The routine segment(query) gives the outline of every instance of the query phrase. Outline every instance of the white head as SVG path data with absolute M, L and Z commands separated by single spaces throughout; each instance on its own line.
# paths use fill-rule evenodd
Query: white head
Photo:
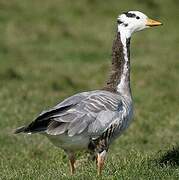
M 137 11 L 129 11 L 120 15 L 117 20 L 118 24 L 118 31 L 122 32 L 122 31 L 126 33 L 127 38 L 129 38 L 133 32 L 136 32 L 152 26 L 157 26 L 163 24 L 159 22 L 148 18 L 146 15 L 141 12 Z

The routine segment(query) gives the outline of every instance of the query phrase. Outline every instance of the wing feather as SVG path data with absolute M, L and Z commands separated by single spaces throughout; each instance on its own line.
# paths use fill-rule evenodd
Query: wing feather
M 97 90 L 99 91 L 94 91 L 82 93 L 73 96 L 65 100 L 54 107 L 46 111 L 43 111 L 29 126 L 25 127 L 27 132 L 34 132 L 45 131 L 47 134 L 56 135 L 62 134 L 67 132 L 68 136 L 73 136 L 81 133 L 85 133 L 91 136 L 98 136 L 102 133 L 108 128 L 118 115 L 118 107 L 121 102 L 121 96 L 107 91 L 103 91 Z
M 109 110 L 107 111 L 101 111 L 98 115 L 95 121 L 89 125 L 88 129 L 88 133 L 91 134 L 98 136 L 99 135 L 103 133 L 111 124 L 115 118 L 115 116 L 118 114 L 114 111 L 109 111 Z
M 65 130 L 67 131 L 69 136 L 72 136 L 85 132 L 90 136 L 98 136 L 104 132 L 111 124 L 115 119 L 115 118 L 118 114 L 117 110 L 118 106 L 121 102 L 120 98 L 117 95 L 117 97 L 112 94 L 105 92 L 100 92 L 92 94 L 73 107 L 72 111 L 71 109 L 67 110 L 65 114 L 56 118 L 54 118 L 55 121 L 62 122 L 68 122 L 68 128 Z
M 90 92 L 83 92 L 70 97 L 58 104 L 54 107 L 48 110 L 44 111 L 42 111 L 37 118 L 28 125 L 24 127 L 23 132 L 27 133 L 31 132 L 32 133 L 44 131 L 46 131 L 51 122 L 55 119 L 58 121 L 61 121 L 56 117 L 60 117 L 63 116 L 67 114 L 66 112 L 71 109 L 82 100 L 87 97 Z
M 61 123 L 56 121 L 52 121 L 54 122 L 51 122 L 49 126 L 48 125 L 47 134 L 54 135 L 59 135 L 64 133 L 64 131 L 65 133 L 68 127 L 68 123 Z

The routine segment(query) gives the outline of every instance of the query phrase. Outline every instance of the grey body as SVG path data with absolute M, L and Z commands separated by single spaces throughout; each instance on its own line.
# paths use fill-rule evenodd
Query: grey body
M 102 90 L 97 90 L 95 91 L 85 92 L 77 94 L 68 98 L 51 109 L 47 111 L 43 111 L 31 124 L 24 129 L 25 132 L 30 133 L 37 132 L 41 132 L 47 136 L 55 145 L 64 149 L 65 150 L 72 151 L 78 149 L 84 149 L 88 150 L 88 146 L 91 140 L 96 140 L 112 126 L 115 126 L 115 128 L 111 133 L 111 135 L 108 140 L 108 146 L 114 138 L 119 136 L 128 126 L 132 117 L 132 111 L 133 111 L 131 98 L 127 98 L 117 93 L 113 93 L 108 91 Z

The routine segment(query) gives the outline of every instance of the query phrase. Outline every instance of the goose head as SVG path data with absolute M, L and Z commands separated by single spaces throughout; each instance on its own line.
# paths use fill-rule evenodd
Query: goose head
M 136 11 L 128 11 L 118 16 L 117 20 L 118 26 L 118 31 L 124 31 L 128 37 L 130 37 L 132 33 L 143 30 L 143 29 L 151 27 L 156 26 L 162 25 L 162 23 L 155 20 L 153 20 L 149 18 L 144 14 L 142 12 Z

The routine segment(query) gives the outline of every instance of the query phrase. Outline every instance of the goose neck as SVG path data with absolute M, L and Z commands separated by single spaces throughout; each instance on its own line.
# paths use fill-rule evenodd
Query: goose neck
M 118 30 L 115 39 L 113 43 L 112 52 L 112 64 L 111 73 L 107 82 L 105 89 L 111 91 L 122 94 L 122 95 L 127 96 L 131 96 L 130 81 L 130 33 L 121 28 L 118 27 Z

